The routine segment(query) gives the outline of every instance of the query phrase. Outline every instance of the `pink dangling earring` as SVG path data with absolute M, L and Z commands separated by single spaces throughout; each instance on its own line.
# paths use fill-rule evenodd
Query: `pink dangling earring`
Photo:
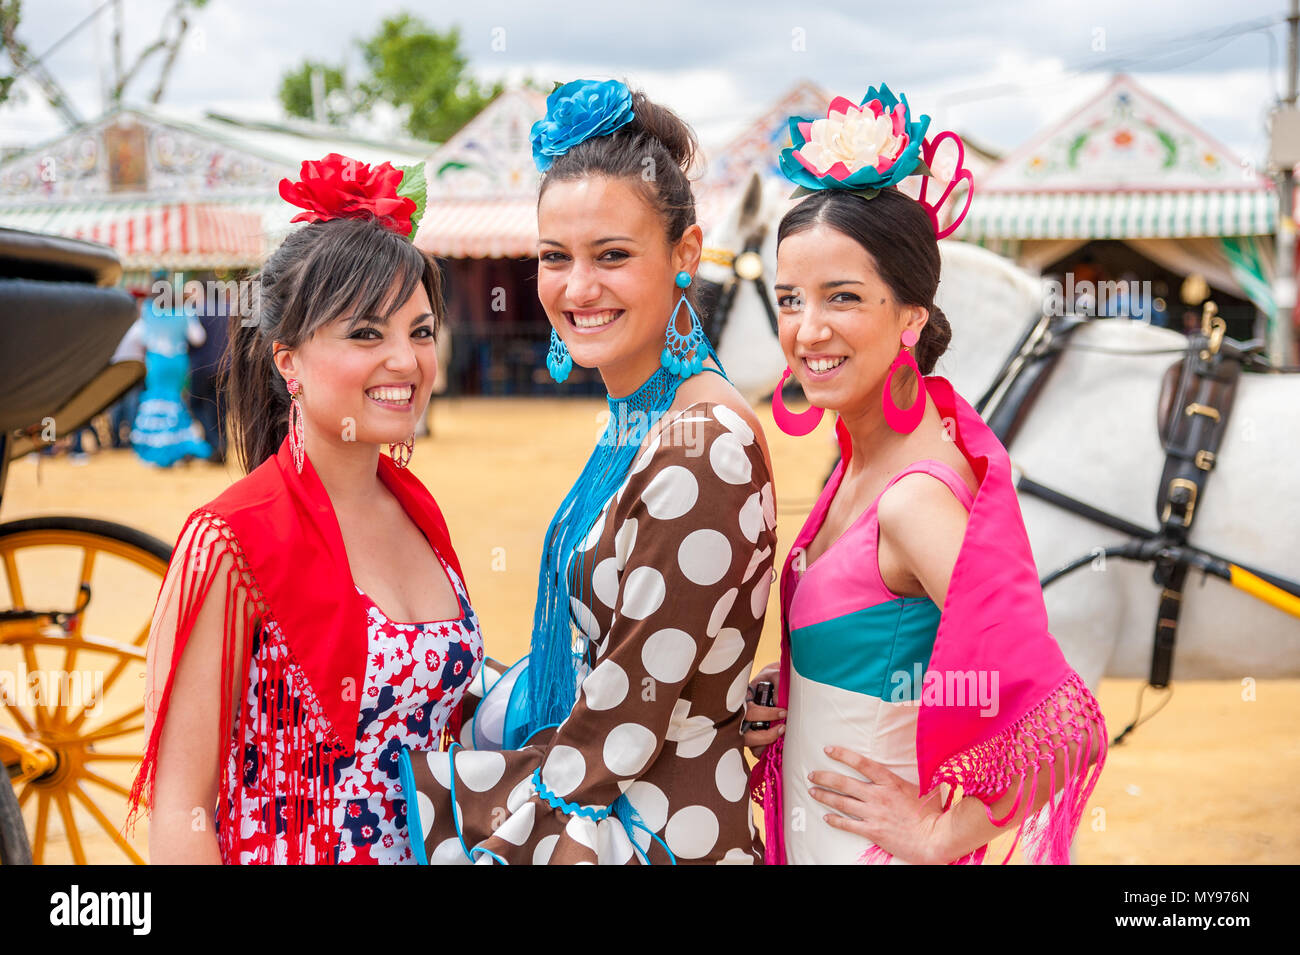
M 292 455 L 297 472 L 301 474 L 303 469 L 304 453 L 304 442 L 302 413 L 300 403 L 298 399 L 302 392 L 302 387 L 300 381 L 294 377 L 287 380 L 287 387 L 291 400 L 290 418 L 288 438 Z
M 775 422 L 782 431 L 792 436 L 803 436 L 812 432 L 819 425 L 825 410 L 814 406 L 802 413 L 791 412 L 783 403 L 782 390 L 792 372 L 787 366 L 772 397 L 772 409 Z
M 403 469 L 407 468 L 413 454 L 414 435 L 413 434 L 400 444 L 390 444 L 389 447 L 390 454 L 396 467 Z
M 896 432 L 904 434 L 912 432 L 921 421 L 926 405 L 926 390 L 923 377 L 910 350 L 917 343 L 918 335 L 913 329 L 906 329 L 901 334 L 902 347 L 891 364 L 886 379 L 882 393 L 882 408 L 886 422 Z M 915 375 L 917 383 L 917 394 L 913 403 L 906 409 L 899 408 L 893 401 L 891 387 L 894 374 L 903 365 L 910 366 Z

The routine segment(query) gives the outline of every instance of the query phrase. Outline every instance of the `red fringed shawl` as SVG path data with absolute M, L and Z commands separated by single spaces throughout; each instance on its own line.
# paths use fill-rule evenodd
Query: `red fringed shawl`
M 169 670 L 145 754 L 131 791 L 128 828 L 142 805 L 152 807 L 158 748 L 177 666 L 202 605 L 210 598 L 224 600 L 220 726 L 227 735 L 222 758 L 220 797 L 215 809 L 224 821 L 227 805 L 235 808 L 234 822 L 220 827 L 219 846 L 223 862 L 237 862 L 247 850 L 260 860 L 273 861 L 277 822 L 269 819 L 264 832 L 246 836 L 240 832 L 245 787 L 243 746 L 250 723 L 245 702 L 254 631 L 279 645 L 266 655 L 269 677 L 258 686 L 260 719 L 253 728 L 260 758 L 271 761 L 269 780 L 284 780 L 275 796 L 288 844 L 288 863 L 331 863 L 339 835 L 333 824 L 335 762 L 354 753 L 367 656 L 366 608 L 355 587 L 334 509 L 309 459 L 298 474 L 286 439 L 276 454 L 188 518 L 179 540 L 189 544 L 173 553 L 169 577 L 178 573 L 179 609 Z M 440 510 L 421 481 L 380 454 L 378 476 L 437 551 L 464 579 Z M 280 735 L 289 742 L 287 752 L 275 742 Z M 215 580 L 226 556 L 224 580 Z M 276 693 L 276 687 L 289 685 L 292 693 Z M 237 690 L 238 715 L 230 709 Z M 155 633 L 150 639 L 163 640 L 172 635 Z
M 999 706 L 994 716 L 981 715 L 981 705 L 929 704 L 922 695 L 916 743 L 921 796 L 943 782 L 953 787 L 944 809 L 950 808 L 956 788 L 984 803 L 989 820 L 1001 827 L 1023 813 L 1015 840 L 1025 837 L 1027 857 L 1034 862 L 1068 863 L 1068 848 L 1106 757 L 1106 726 L 1096 700 L 1064 657 L 1048 629 L 1041 587 L 1012 481 L 1009 455 L 976 411 L 940 376 L 927 376 L 926 387 L 942 418 L 955 426 L 954 439 L 980 483 L 950 580 L 925 683 L 949 673 L 999 673 Z M 790 678 L 788 615 L 795 584 L 793 556 L 805 551 L 820 525 L 853 451 L 849 437 L 841 422 L 837 427 L 843 458 L 789 553 L 781 578 L 782 648 L 778 706 L 787 707 Z M 766 749 L 751 775 L 753 796 L 765 809 L 767 864 L 786 864 L 781 798 L 782 738 Z M 1036 774 L 1050 767 L 1064 780 L 1039 815 L 1027 812 L 1036 797 Z M 1014 807 L 1001 819 L 994 819 L 991 807 L 1016 785 Z M 876 846 L 860 862 L 889 862 L 890 854 Z M 956 861 L 974 865 L 983 861 L 987 845 Z M 1078 756 L 1071 761 L 1068 746 L 1076 745 Z

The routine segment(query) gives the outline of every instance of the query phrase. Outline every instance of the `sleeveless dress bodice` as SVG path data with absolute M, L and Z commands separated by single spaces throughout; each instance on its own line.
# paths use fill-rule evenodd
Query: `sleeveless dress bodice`
M 787 617 L 791 658 L 791 677 L 783 758 L 784 824 L 787 859 L 790 864 L 853 863 L 873 843 L 860 836 L 832 827 L 822 818 L 832 810 L 809 794 L 808 773 L 819 769 L 848 774 L 851 770 L 825 755 L 824 746 L 839 745 L 873 759 L 910 782 L 918 782 L 915 746 L 918 701 L 940 619 L 940 608 L 929 598 L 901 597 L 889 591 L 881 578 L 878 561 L 878 502 L 886 490 L 908 473 L 925 473 L 943 482 L 969 512 L 974 496 L 954 468 L 927 458 L 899 471 L 848 529 L 797 577 Z M 838 485 L 828 485 L 824 494 L 834 495 Z

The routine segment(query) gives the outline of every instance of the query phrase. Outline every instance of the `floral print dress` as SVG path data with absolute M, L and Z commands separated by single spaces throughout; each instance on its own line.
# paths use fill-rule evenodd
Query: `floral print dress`
M 563 724 L 539 731 L 522 749 L 501 752 L 453 747 L 452 752 L 413 752 L 409 763 L 416 792 L 413 814 L 428 862 L 536 864 L 753 864 L 763 859 L 753 820 L 740 724 L 773 576 L 776 517 L 772 480 L 755 434 L 740 416 L 724 405 L 701 402 L 684 410 L 638 454 L 622 487 L 613 496 L 583 542 L 585 577 L 573 590 L 571 623 L 589 665 L 579 668 L 574 707 Z M 609 807 L 621 798 L 633 809 L 637 822 L 626 825 Z
M 340 836 L 332 861 L 337 864 L 410 864 L 414 862 L 407 830 L 406 797 L 400 784 L 397 755 L 403 745 L 424 749 L 436 747 L 444 724 L 461 703 L 471 680 L 483 662 L 483 639 L 463 581 L 441 555 L 437 555 L 461 605 L 458 619 L 406 624 L 389 619 L 358 587 L 367 605 L 368 654 L 354 754 L 335 762 L 335 826 Z M 242 825 L 245 836 L 266 832 L 273 814 L 277 820 L 274 858 L 268 858 L 265 850 L 227 861 L 241 864 L 286 863 L 288 852 L 281 815 L 285 810 L 271 777 L 271 763 L 251 743 L 251 729 L 245 738 L 243 771 L 248 788 L 241 813 L 228 804 L 222 825 Z M 246 701 L 250 723 L 258 717 L 260 681 L 267 680 L 268 656 L 286 652 L 283 641 L 263 639 L 254 642 Z M 315 733 L 323 714 L 312 713 L 302 695 L 294 695 L 300 708 L 301 732 Z M 307 863 L 321 861 L 309 847 Z M 235 773 L 233 754 L 226 771 Z M 294 692 L 283 685 L 274 692 Z M 289 683 L 297 683 L 291 667 Z

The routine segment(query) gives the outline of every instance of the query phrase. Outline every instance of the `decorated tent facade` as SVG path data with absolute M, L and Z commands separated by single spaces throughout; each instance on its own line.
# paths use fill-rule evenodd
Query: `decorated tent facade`
M 1272 315 L 1273 238 L 1276 225 L 1276 195 L 1272 183 L 1126 75 L 1120 74 L 1077 111 L 1008 154 L 978 181 L 970 213 L 955 236 L 998 250 L 1032 270 L 1044 272 L 1126 272 L 1163 281 L 1173 298 L 1184 277 L 1198 274 L 1206 280 L 1226 317 L 1235 322 L 1234 334 L 1251 334 L 1256 311 Z
M 210 113 L 201 119 L 184 119 L 160 108 L 121 107 L 94 121 L 0 162 L 0 225 L 101 242 L 113 246 L 124 266 L 127 284 L 143 284 L 148 270 L 223 271 L 255 268 L 289 231 L 294 209 L 278 197 L 278 180 L 297 176 L 302 161 L 338 151 L 364 162 L 417 163 L 433 150 L 433 144 L 380 144 L 348 137 L 338 130 L 299 123 L 264 123 L 245 121 Z

